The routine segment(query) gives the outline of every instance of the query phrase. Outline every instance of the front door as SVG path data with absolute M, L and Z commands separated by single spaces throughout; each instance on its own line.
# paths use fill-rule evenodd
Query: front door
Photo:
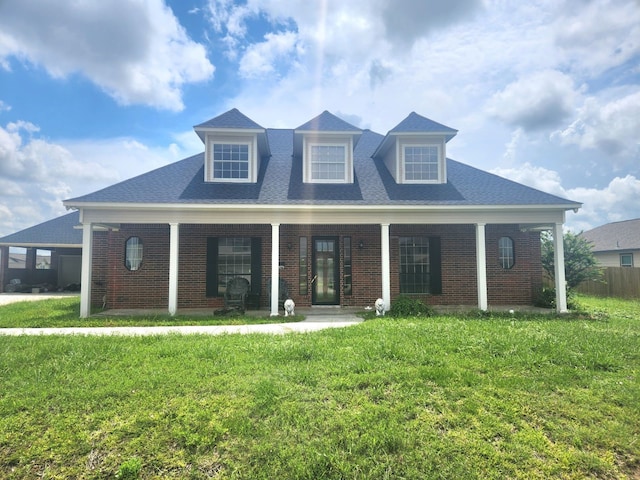
M 313 237 L 313 244 L 312 273 L 312 303 L 315 305 L 339 305 L 340 300 L 339 295 L 339 260 L 338 237 Z

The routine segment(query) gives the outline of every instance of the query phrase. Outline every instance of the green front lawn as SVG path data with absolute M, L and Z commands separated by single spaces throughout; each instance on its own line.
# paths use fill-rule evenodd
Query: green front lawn
M 375 319 L 352 327 L 305 334 L 264 335 L 113 337 L 0 337 L 0 478 L 97 478 L 372 479 L 639 478 L 640 467 L 640 302 L 581 299 L 590 315 L 569 317 L 441 316 L 423 319 Z
M 79 318 L 80 304 L 79 297 L 64 297 L 37 301 L 24 301 L 0 306 L 0 328 L 36 328 L 59 327 L 102 327 L 180 325 L 243 325 L 277 323 L 283 322 L 283 317 L 270 317 L 266 311 L 261 315 L 222 316 L 214 316 L 214 308 L 210 309 L 211 315 L 177 315 L 172 317 L 167 314 L 161 315 L 140 315 L 128 316 L 102 314 L 83 319 Z M 302 321 L 305 317 L 299 315 L 285 319 L 288 322 Z

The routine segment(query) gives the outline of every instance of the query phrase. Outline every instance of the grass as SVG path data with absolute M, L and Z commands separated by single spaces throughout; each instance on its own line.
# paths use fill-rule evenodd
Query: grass
M 88 478 L 373 479 L 636 478 L 640 477 L 640 302 L 580 298 L 587 313 L 575 317 L 486 315 L 373 320 L 348 328 L 279 336 L 259 335 L 120 337 L 0 337 L 0 478 Z
M 212 307 L 210 315 L 177 315 L 172 317 L 167 314 L 163 315 L 140 315 L 136 316 L 114 315 L 108 316 L 104 314 L 83 319 L 79 318 L 80 302 L 79 297 L 65 297 L 36 301 L 23 301 L 0 306 L 0 328 L 39 328 L 62 327 L 100 327 L 182 325 L 243 325 L 277 323 L 282 323 L 282 318 L 268 316 L 268 312 L 261 316 L 250 315 L 232 316 L 214 316 Z M 297 315 L 286 320 L 294 322 L 304 320 L 303 316 Z

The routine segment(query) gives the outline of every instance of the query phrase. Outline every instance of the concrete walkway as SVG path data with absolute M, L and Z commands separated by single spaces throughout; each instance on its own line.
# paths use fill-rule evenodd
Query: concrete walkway
M 50 328 L 0 328 L 0 336 L 41 335 L 117 335 L 132 336 L 178 334 L 186 335 L 197 334 L 215 335 L 226 334 L 248 334 L 252 333 L 273 334 L 282 334 L 296 332 L 309 332 L 332 328 L 348 327 L 364 321 L 353 312 L 337 309 L 322 311 L 313 311 L 309 309 L 299 312 L 305 316 L 305 320 L 299 322 L 287 323 L 286 317 L 282 317 L 282 323 L 250 325 L 198 326 L 172 326 L 86 327 Z M 33 301 L 62 296 L 73 296 L 62 294 L 1 294 L 0 299 L 0 305 L 20 301 Z
M 281 334 L 297 332 L 309 332 L 332 328 L 348 327 L 359 323 L 363 320 L 356 317 L 350 318 L 344 317 L 337 320 L 314 318 L 295 323 L 286 323 L 251 325 L 199 326 L 160 326 L 138 327 L 80 327 L 58 328 L 0 328 L 0 336 L 41 335 L 114 335 L 135 336 L 177 334 L 185 335 L 200 334 L 208 335 L 261 333 L 266 334 Z

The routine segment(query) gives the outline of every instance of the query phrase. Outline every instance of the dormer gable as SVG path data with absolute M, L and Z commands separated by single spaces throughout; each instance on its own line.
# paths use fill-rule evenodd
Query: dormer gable
M 446 143 L 457 134 L 457 130 L 451 128 L 422 116 L 412 111 L 408 116 L 395 127 L 389 131 L 374 153 L 373 158 L 381 158 L 397 184 L 440 184 L 447 183 L 446 160 Z
M 354 183 L 354 170 L 353 163 L 354 149 L 362 133 L 361 129 L 350 124 L 327 111 L 324 112 L 294 130 L 294 144 L 293 149 L 294 159 L 302 162 L 303 183 Z
M 205 153 L 204 178 L 205 182 L 257 183 L 261 158 L 270 155 L 265 129 L 235 108 L 194 127 L 194 129 L 205 145 Z

